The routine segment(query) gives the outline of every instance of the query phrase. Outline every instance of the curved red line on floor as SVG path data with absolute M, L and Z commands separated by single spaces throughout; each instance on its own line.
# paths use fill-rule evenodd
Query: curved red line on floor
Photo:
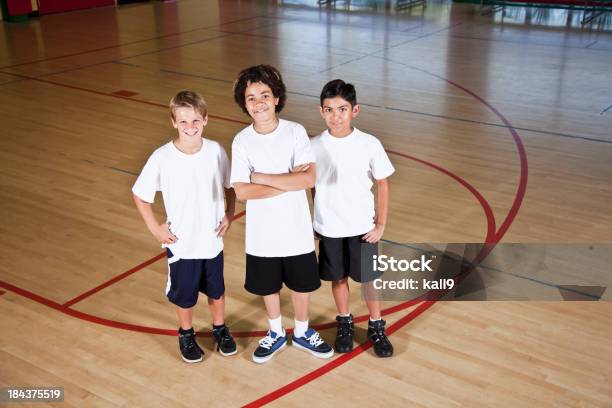
M 131 324 L 107 319 L 81 312 L 38 295 L 0 280 L 0 286 L 26 297 L 74 317 L 94 323 L 110 327 L 138 332 L 162 335 L 177 336 L 177 329 L 164 329 Z M 389 151 L 389 153 L 398 155 L 405 158 L 416 161 L 429 166 L 449 176 L 457 181 L 473 194 L 481 205 L 487 219 L 487 240 L 492 223 L 494 231 L 495 220 L 490 206 L 484 197 L 469 183 L 453 173 L 430 162 L 397 152 Z M 417 298 L 382 310 L 382 314 L 386 315 L 403 310 L 426 299 L 426 294 Z M 123 278 L 135 272 L 152 263 L 151 261 L 163 258 L 163 253 L 139 265 L 139 269 L 135 268 L 112 279 L 112 283 L 117 283 L 119 277 Z M 232 333 L 236 337 L 243 337 L 264 336 L 267 331 L 238 331 Z M 82 300 L 84 295 L 90 295 L 109 286 L 105 283 L 74 299 Z M 312 326 L 318 330 L 334 327 L 336 322 L 329 322 Z M 368 315 L 362 315 L 355 318 L 356 322 L 367 321 Z M 198 332 L 198 336 L 211 337 L 211 332 Z M 241 212 L 236 218 L 245 214 Z M 69 305 L 77 302 L 69 301 Z
M 458 278 L 459 282 L 492 251 L 496 244 L 500 242 L 517 215 L 525 195 L 528 176 L 528 163 L 525 148 L 516 130 L 501 113 L 484 99 L 466 88 L 441 76 L 419 69 L 421 71 L 438 78 L 464 91 L 482 103 L 499 117 L 509 129 L 517 147 L 520 163 L 520 172 L 519 185 L 512 205 L 506 217 L 497 231 L 493 235 L 491 241 L 491 229 L 487 228 L 487 245 L 483 247 L 470 266 L 462 272 Z M 280 388 L 271 392 L 256 400 L 244 405 L 244 407 L 260 407 L 281 397 L 324 375 L 330 371 L 351 360 L 371 347 L 371 343 L 366 341 L 349 353 L 344 354 L 328 363 Z M 388 328 L 389 335 L 407 324 L 433 305 L 444 293 L 440 292 L 436 299 L 425 301 L 414 310 L 403 317 Z

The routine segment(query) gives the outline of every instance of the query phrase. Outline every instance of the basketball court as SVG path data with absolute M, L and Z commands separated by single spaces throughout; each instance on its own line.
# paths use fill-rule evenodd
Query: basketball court
M 239 354 L 224 358 L 213 350 L 207 301 L 201 297 L 193 322 L 206 353 L 204 363 L 188 365 L 179 360 L 176 315 L 164 295 L 168 270 L 164 252 L 148 232 L 132 201 L 131 187 L 150 153 L 176 135 L 169 118 L 168 101 L 179 90 L 192 89 L 204 94 L 210 115 L 204 136 L 220 142 L 230 154 L 233 137 L 250 122 L 233 101 L 232 84 L 239 70 L 261 62 L 278 67 L 287 83 L 288 101 L 281 117 L 301 123 L 313 137 L 325 128 L 319 113 L 319 92 L 326 82 L 338 77 L 355 84 L 362 111 L 354 125 L 380 138 L 397 172 L 390 178 L 391 200 L 385 239 L 392 243 L 488 243 L 473 263 L 485 263 L 498 245 L 600 245 L 603 257 L 612 240 L 612 24 L 607 14 L 581 26 L 581 14 L 570 10 L 512 7 L 503 12 L 482 15 L 478 4 L 432 1 L 410 8 L 396 7 L 396 2 L 339 2 L 319 6 L 316 2 L 179 0 L 175 2 L 148 2 L 46 15 L 20 23 L 0 22 L 0 196 L 0 254 L 0 387 L 64 387 L 64 402 L 48 406 L 105 407 L 291 406 L 488 407 L 612 407 L 612 295 L 604 288 L 593 301 L 563 301 L 564 297 L 526 300 L 460 301 L 411 299 L 384 302 L 384 317 L 396 353 L 391 359 L 376 358 L 366 337 L 368 313 L 356 284 L 351 287 L 351 307 L 357 321 L 355 350 L 322 361 L 290 346 L 264 366 L 252 363 L 250 355 L 267 329 L 262 300 L 244 291 L 244 204 L 237 204 L 237 216 L 224 240 L 227 322 L 238 342 Z M 336 311 L 328 282 L 312 295 L 309 321 L 333 344 Z M 534 280 L 521 279 L 532 271 L 510 271 L 526 291 L 569 285 L 603 285 L 610 272 L 590 283 L 559 277 L 554 268 Z M 280 292 L 286 327 L 292 327 L 290 295 Z M 159 193 L 154 208 L 159 219 L 163 219 L 163 205 Z

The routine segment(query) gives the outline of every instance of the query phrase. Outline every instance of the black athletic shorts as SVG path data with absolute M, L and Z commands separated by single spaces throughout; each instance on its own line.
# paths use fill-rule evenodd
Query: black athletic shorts
M 322 236 L 319 242 L 319 271 L 321 279 L 327 281 L 338 281 L 349 276 L 356 282 L 369 282 L 381 276 L 382 272 L 373 270 L 373 256 L 378 254 L 378 248 L 377 244 L 372 244 L 362 240 L 362 235 L 349 237 L 333 238 Z
M 262 296 L 273 294 L 281 290 L 283 283 L 290 289 L 297 292 L 311 292 L 319 288 L 321 285 L 317 267 L 317 261 L 315 252 L 293 256 L 281 257 L 262 257 L 246 254 L 246 270 L 245 289 L 251 293 Z

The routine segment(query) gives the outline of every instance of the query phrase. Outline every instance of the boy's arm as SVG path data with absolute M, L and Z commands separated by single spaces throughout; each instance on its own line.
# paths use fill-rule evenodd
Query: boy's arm
M 285 192 L 285 191 L 266 185 L 250 183 L 237 182 L 233 184 L 236 196 L 238 200 L 243 201 L 254 199 L 261 199 L 273 197 L 281 194 Z
M 151 203 L 144 201 L 134 194 L 133 197 L 136 207 L 144 220 L 147 227 L 152 234 L 160 243 L 169 244 L 176 242 L 178 238 L 170 232 L 168 223 L 164 223 L 160 224 L 157 220 L 153 212 Z
M 316 167 L 315 163 L 308 163 L 294 167 L 290 173 L 276 174 L 268 174 L 255 172 L 251 174 L 251 182 L 253 183 L 266 185 L 285 191 L 297 191 L 312 188 L 314 187 L 316 179 Z
M 223 237 L 227 231 L 230 227 L 233 220 L 234 220 L 235 206 L 236 195 L 233 188 L 224 188 L 226 203 L 226 208 L 225 215 L 219 224 L 215 231 L 218 237 Z
M 388 214 L 389 200 L 389 183 L 387 178 L 376 180 L 377 186 L 377 207 L 375 223 L 375 227 L 361 238 L 368 243 L 377 243 L 383 236 Z
M 316 188 L 314 187 L 310 188 L 313 205 L 314 206 L 316 192 Z M 321 236 L 320 236 L 313 227 L 313 231 L 314 239 L 316 240 L 320 240 L 321 238 Z

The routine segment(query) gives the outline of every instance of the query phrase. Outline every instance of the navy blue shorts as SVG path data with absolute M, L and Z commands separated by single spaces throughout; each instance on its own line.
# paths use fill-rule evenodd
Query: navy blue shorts
M 223 295 L 225 290 L 223 272 L 224 259 L 222 250 L 215 258 L 209 259 L 180 259 L 175 261 L 171 260 L 174 256 L 171 251 L 167 249 L 168 260 L 169 264 L 169 272 L 166 290 L 166 294 L 170 302 L 182 308 L 191 308 L 197 303 L 199 292 L 202 292 L 210 298 L 218 299 Z

